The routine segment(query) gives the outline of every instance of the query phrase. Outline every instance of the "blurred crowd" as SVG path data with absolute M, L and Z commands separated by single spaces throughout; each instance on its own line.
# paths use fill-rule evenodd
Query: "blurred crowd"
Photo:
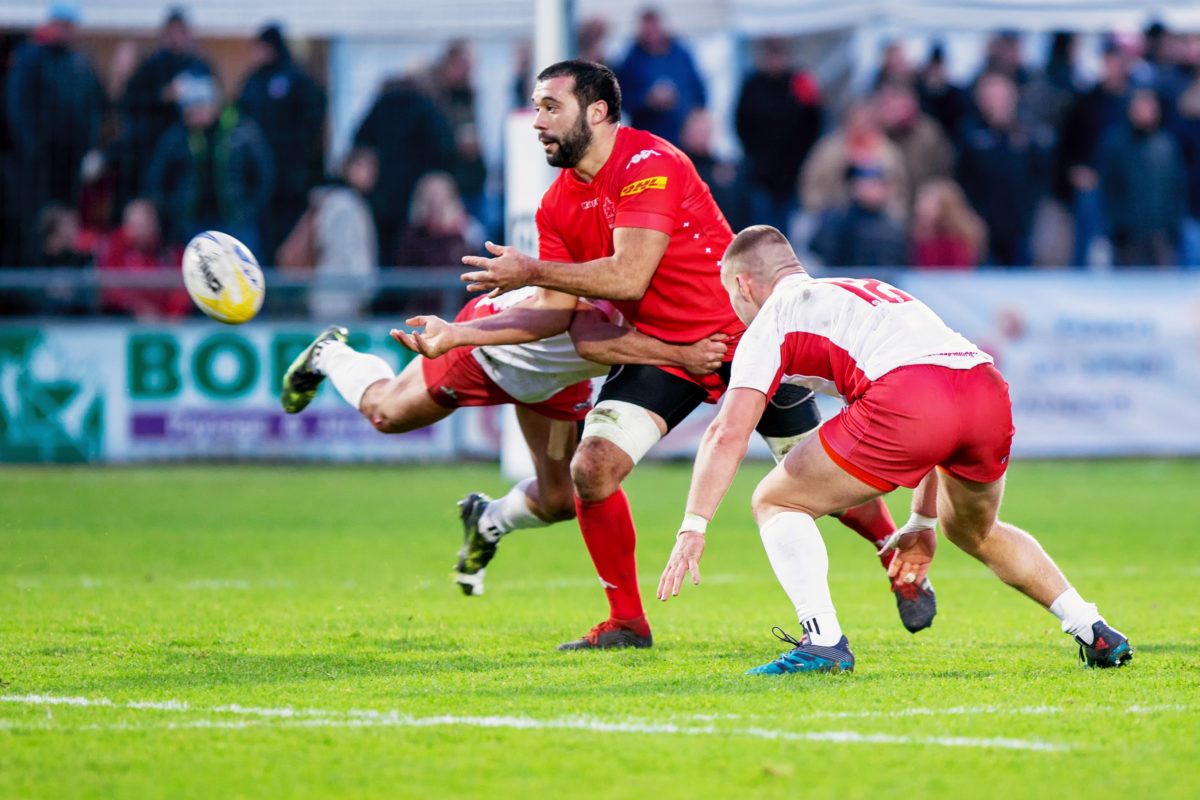
M 752 43 L 753 66 L 740 84 L 733 121 L 742 157 L 719 158 L 714 143 L 723 121 L 710 111 L 707 88 L 688 48 L 653 9 L 640 13 L 629 50 L 613 57 L 604 20 L 588 20 L 577 29 L 579 57 L 609 62 L 619 76 L 627 122 L 670 139 L 690 155 L 735 229 L 759 221 L 780 227 L 816 262 L 846 268 L 1163 268 L 1200 266 L 1200 34 L 1180 34 L 1156 24 L 1137 34 L 1104 37 L 1099 77 L 1086 83 L 1077 64 L 1077 36 L 1055 33 L 1044 58 L 1029 58 L 1018 32 L 1000 31 L 990 38 L 981 72 L 961 85 L 950 79 L 944 50 L 936 44 L 914 64 L 901 41 L 888 42 L 868 92 L 830 97 L 811 65 L 801 66 L 791 38 L 766 38 Z M 170 10 L 149 53 L 126 41 L 99 74 L 78 45 L 78 7 L 54 4 L 45 23 L 28 35 L 0 35 L 0 265 L 148 272 L 178 266 L 184 244 L 199 230 L 221 229 L 244 241 L 264 262 L 312 280 L 306 310 L 317 316 L 390 313 L 428 302 L 427 294 L 377 289 L 380 265 L 449 266 L 481 248 L 502 218 L 481 145 L 470 42 L 451 41 L 434 63 L 383 83 L 354 132 L 348 154 L 327 173 L 326 90 L 293 55 L 280 25 L 266 25 L 256 34 L 238 90 L 223 85 L 195 37 L 184 9 Z M 47 292 L 40 297 L 4 292 L 0 313 L 108 313 L 150 318 L 192 313 L 180 291 L 103 288 L 99 293 Z M 513 105 L 527 103 L 532 72 L 527 47 L 514 81 Z

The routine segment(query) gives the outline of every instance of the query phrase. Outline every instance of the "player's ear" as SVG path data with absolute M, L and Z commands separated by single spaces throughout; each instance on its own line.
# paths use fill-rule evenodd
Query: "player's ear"
M 597 125 L 603 122 L 608 116 L 608 109 L 607 102 L 603 100 L 597 100 L 588 106 L 588 122 L 592 125 Z
M 734 275 L 738 289 L 739 295 L 743 300 L 750 301 L 751 299 L 751 295 L 750 290 L 746 282 L 746 273 L 738 273 Z

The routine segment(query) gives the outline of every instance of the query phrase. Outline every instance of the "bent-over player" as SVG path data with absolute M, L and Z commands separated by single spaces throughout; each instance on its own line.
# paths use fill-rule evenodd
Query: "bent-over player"
M 738 315 L 749 326 L 736 353 L 725 404 L 705 434 L 696 460 L 684 518 L 656 594 L 663 601 L 677 594 L 686 572 L 699 584 L 699 562 L 705 546 L 705 531 L 745 454 L 749 434 L 781 381 L 841 396 L 848 405 L 813 436 L 797 445 L 758 486 L 753 496 L 753 512 L 772 567 L 796 611 L 803 633 L 798 640 L 780 631 L 776 635 L 794 647 L 774 660 L 749 671 L 755 674 L 853 670 L 855 660 L 839 624 L 827 583 L 828 557 L 814 519 L 904 486 L 913 487 L 914 527 L 929 528 L 938 515 L 945 538 L 989 567 L 1002 580 L 1051 611 L 1076 641 L 1087 666 L 1118 667 L 1130 660 L 1133 651 L 1126 637 L 1108 625 L 1092 603 L 1085 602 L 1033 536 L 997 518 L 1013 432 L 1009 389 L 988 355 L 950 328 L 928 307 L 897 288 L 876 280 L 809 277 L 783 234 L 770 226 L 755 226 L 740 232 L 723 255 L 722 280 Z M 890 574 L 904 582 L 920 582 L 932 555 L 928 539 L 897 535 Z

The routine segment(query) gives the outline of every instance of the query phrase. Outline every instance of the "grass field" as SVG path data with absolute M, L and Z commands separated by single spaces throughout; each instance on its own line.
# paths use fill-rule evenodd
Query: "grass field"
M 581 634 L 606 614 L 603 598 L 574 523 L 515 534 L 503 542 L 482 598 L 463 598 L 448 578 L 460 537 L 453 503 L 468 490 L 503 491 L 506 485 L 489 465 L 407 468 L 184 467 L 121 469 L 4 468 L 0 493 L 0 798 L 570 797 L 1050 797 L 1087 796 L 1196 797 L 1200 790 L 1200 507 L 1195 502 L 1200 466 L 1196 461 L 1017 463 L 1011 471 L 1004 517 L 1034 532 L 1079 588 L 1135 645 L 1135 659 L 1125 670 L 1085 670 L 1057 621 L 944 542 L 931 572 L 941 606 L 934 628 L 913 637 L 901 628 L 881 570 L 865 542 L 824 520 L 835 602 L 859 663 L 853 676 L 743 677 L 742 672 L 785 649 L 769 633 L 773 624 L 795 631 L 795 618 L 771 574 L 748 514 L 749 493 L 765 466 L 747 465 L 710 530 L 703 584 L 650 611 L 657 645 L 647 652 L 558 653 L 553 646 Z M 687 485 L 688 465 L 646 465 L 626 484 L 639 522 L 643 593 L 649 597 L 671 546 Z M 906 519 L 907 495 L 896 495 L 892 510 Z

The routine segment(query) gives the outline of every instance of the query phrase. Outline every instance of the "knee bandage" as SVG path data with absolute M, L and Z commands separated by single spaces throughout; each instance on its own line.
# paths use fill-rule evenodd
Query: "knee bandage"
M 606 439 L 620 448 L 637 464 L 662 435 L 655 420 L 646 409 L 628 402 L 616 400 L 604 400 L 595 406 L 587 415 L 582 436 Z
M 780 464 L 788 453 L 801 441 L 813 432 L 811 430 L 803 433 L 791 436 L 764 436 L 762 437 L 770 450 L 776 464 Z

